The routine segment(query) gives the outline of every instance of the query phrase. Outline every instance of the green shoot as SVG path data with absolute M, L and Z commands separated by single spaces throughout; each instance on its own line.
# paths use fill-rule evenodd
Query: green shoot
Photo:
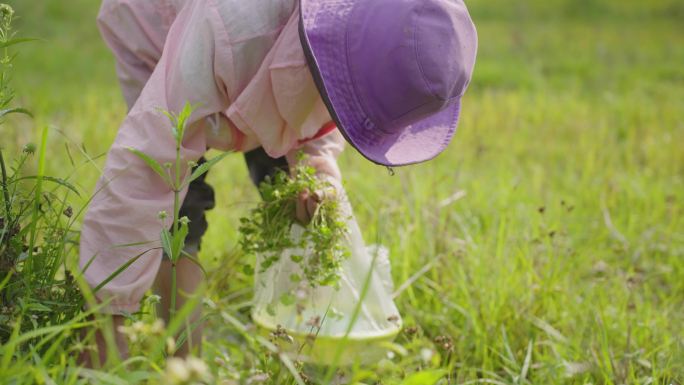
M 181 192 L 194 180 L 198 178 L 225 157 L 228 153 L 222 154 L 213 158 L 198 166 L 194 161 L 183 164 L 181 153 L 182 145 L 187 127 L 195 107 L 187 102 L 179 113 L 162 110 L 160 111 L 168 118 L 171 125 L 171 132 L 175 142 L 175 159 L 173 164 L 169 163 L 163 164 L 141 151 L 133 148 L 128 148 L 131 152 L 147 164 L 171 189 L 174 194 L 172 224 L 170 228 L 164 226 L 159 234 L 163 251 L 169 258 L 172 264 L 170 313 L 173 317 L 176 313 L 177 277 L 176 267 L 180 258 L 184 257 L 185 239 L 189 231 L 189 221 L 187 217 L 180 217 L 181 201 Z M 159 217 L 163 224 L 169 213 L 161 212 Z M 193 168 L 192 172 L 188 173 L 188 169 Z

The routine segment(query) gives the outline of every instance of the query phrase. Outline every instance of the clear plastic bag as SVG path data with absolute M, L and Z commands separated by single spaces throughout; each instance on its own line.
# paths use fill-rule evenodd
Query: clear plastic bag
M 350 364 L 356 362 L 366 363 L 378 360 L 384 356 L 386 349 L 384 343 L 391 342 L 400 330 L 402 321 L 392 297 L 393 287 L 387 250 L 380 246 L 366 247 L 348 201 L 341 188 L 337 188 L 341 209 L 347 221 L 347 246 L 350 254 L 342 265 L 337 287 L 329 286 L 312 287 L 304 280 L 295 283 L 290 277 L 294 274 L 301 276 L 301 267 L 289 258 L 294 255 L 306 255 L 307 250 L 295 249 L 286 250 L 276 262 L 263 272 L 259 267 L 264 259 L 264 255 L 257 255 L 255 278 L 255 292 L 252 311 L 252 319 L 268 337 L 283 350 L 298 360 L 323 364 Z M 300 238 L 303 228 L 293 224 L 290 235 L 295 239 Z

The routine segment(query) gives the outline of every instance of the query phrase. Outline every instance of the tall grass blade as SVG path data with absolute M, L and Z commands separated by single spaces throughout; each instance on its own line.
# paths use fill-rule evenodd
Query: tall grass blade
M 63 179 L 44 175 L 40 177 L 44 181 L 55 183 L 70 190 L 79 196 L 81 195 L 76 187 Z M 39 176 L 25 176 L 23 177 L 17 178 L 13 180 L 12 184 L 17 183 L 21 181 L 28 180 L 38 180 Z
M 93 289 L 93 293 L 97 293 L 100 289 L 113 280 L 113 279 L 124 271 L 134 263 L 141 257 L 153 249 L 149 249 L 137 255 L 129 260 L 123 264 L 118 268 L 104 280 Z
M 10 114 L 23 114 L 28 116 L 33 117 L 32 113 L 31 112 L 24 108 L 11 108 L 9 109 L 4 109 L 0 110 L 0 119 Z
M 4 201 L 5 207 L 5 211 L 4 218 L 6 219 L 5 224 L 8 228 L 12 221 L 11 214 L 11 202 L 8 185 L 8 176 L 5 163 L 3 153 L 1 148 L 0 150 L 0 174 L 2 185 L 2 190 Z M 5 229 L 3 229 L 3 236 L 4 238 Z M 4 240 L 1 237 L 0 240 Z

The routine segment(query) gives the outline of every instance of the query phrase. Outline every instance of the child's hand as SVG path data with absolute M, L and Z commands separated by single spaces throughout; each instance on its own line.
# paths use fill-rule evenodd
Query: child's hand
M 302 192 L 299 196 L 299 198 L 296 204 L 296 219 L 303 224 L 308 224 L 312 219 L 320 204 L 327 199 L 333 199 L 337 196 L 335 188 L 332 186 L 324 190 L 320 190 L 312 192 L 306 191 Z
M 296 217 L 299 222 L 306 225 L 310 222 L 319 206 L 322 201 L 316 191 L 312 193 L 308 191 L 305 191 L 300 194 L 296 204 Z
M 291 166 L 296 164 L 301 161 L 317 170 L 317 175 L 321 178 L 329 181 L 332 187 L 324 191 L 305 192 L 300 195 L 296 205 L 296 217 L 299 222 L 303 224 L 308 224 L 313 217 L 321 202 L 326 199 L 333 199 L 337 197 L 337 189 L 341 189 L 341 174 L 336 159 L 340 152 L 343 150 L 345 141 L 339 131 L 334 132 L 306 143 L 300 148 L 294 149 L 287 154 L 287 161 Z M 307 156 L 303 161 L 298 155 L 300 152 L 304 152 Z
M 333 199 L 337 196 L 336 187 L 339 183 L 340 177 L 339 171 L 334 159 L 310 157 L 305 160 L 308 164 L 316 169 L 319 177 L 330 181 L 332 185 L 324 190 L 312 191 L 305 191 L 300 194 L 296 206 L 296 217 L 299 222 L 306 225 L 311 221 L 319 206 L 325 199 Z

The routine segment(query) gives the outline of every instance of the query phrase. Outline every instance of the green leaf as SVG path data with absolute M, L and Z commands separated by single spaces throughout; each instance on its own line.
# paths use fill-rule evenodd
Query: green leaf
M 160 236 L 161 240 L 162 247 L 167 256 L 171 259 L 173 255 L 172 248 L 171 235 L 168 229 L 163 229 Z
M 230 153 L 226 152 L 211 159 L 197 166 L 192 173 L 191 177 L 186 181 L 185 185 L 189 184 L 204 174 L 217 163 L 226 157 Z
M 9 108 L 11 109 L 6 109 L 0 110 L 0 118 L 2 118 L 7 115 L 14 113 L 16 113 L 23 114 L 28 116 L 33 117 L 32 113 L 26 109 L 24 108 Z
M 11 269 L 6 275 L 2 282 L 0 282 L 0 293 L 4 288 L 9 282 L 13 275 L 13 271 Z
M 161 164 L 146 154 L 138 150 L 128 146 L 128 150 L 145 162 L 148 166 L 160 176 L 167 184 L 171 185 L 171 184 Z
M 415 373 L 411 375 L 402 381 L 401 385 L 432 385 L 436 384 L 439 380 L 447 374 L 447 370 L 440 369 L 436 370 L 423 371 Z
M 176 139 L 179 144 L 183 139 L 188 120 L 189 120 L 195 108 L 196 107 L 187 102 L 186 102 L 182 109 L 176 118 L 176 128 L 177 130 L 176 135 Z
M 242 269 L 244 274 L 250 276 L 254 275 L 254 269 L 251 265 L 247 264 L 245 264 L 244 266 L 243 264 L 243 269 Z
M 193 263 L 201 270 L 205 277 L 207 276 L 207 272 L 206 271 L 199 260 L 192 255 L 188 253 L 183 250 L 181 250 L 181 255 L 189 260 Z
M 165 115 L 170 122 L 171 124 L 171 128 L 173 136 L 176 141 L 178 141 L 178 132 L 177 130 L 178 120 L 175 114 L 169 111 L 161 109 L 158 109 L 161 113 Z
M 14 38 L 16 39 L 11 39 L 7 41 L 0 43 L 0 48 L 5 48 L 14 45 L 33 41 L 37 41 L 39 39 L 31 38 Z
M 180 256 L 183 249 L 185 245 L 185 240 L 189 231 L 188 225 L 185 223 L 181 223 L 178 233 L 172 234 L 171 245 L 172 243 L 172 253 L 174 254 L 170 255 L 172 261 L 177 261 Z
M 26 304 L 24 308 L 22 310 L 26 311 L 47 312 L 53 310 L 49 307 L 44 305 L 44 304 L 36 302 L 32 302 L 27 304 Z
M 270 258 L 263 261 L 262 261 L 261 265 L 262 271 L 264 271 L 268 269 L 275 261 L 274 259 Z
M 295 302 L 295 296 L 290 293 L 286 293 L 281 296 L 280 301 L 283 305 L 288 306 L 293 305 Z

